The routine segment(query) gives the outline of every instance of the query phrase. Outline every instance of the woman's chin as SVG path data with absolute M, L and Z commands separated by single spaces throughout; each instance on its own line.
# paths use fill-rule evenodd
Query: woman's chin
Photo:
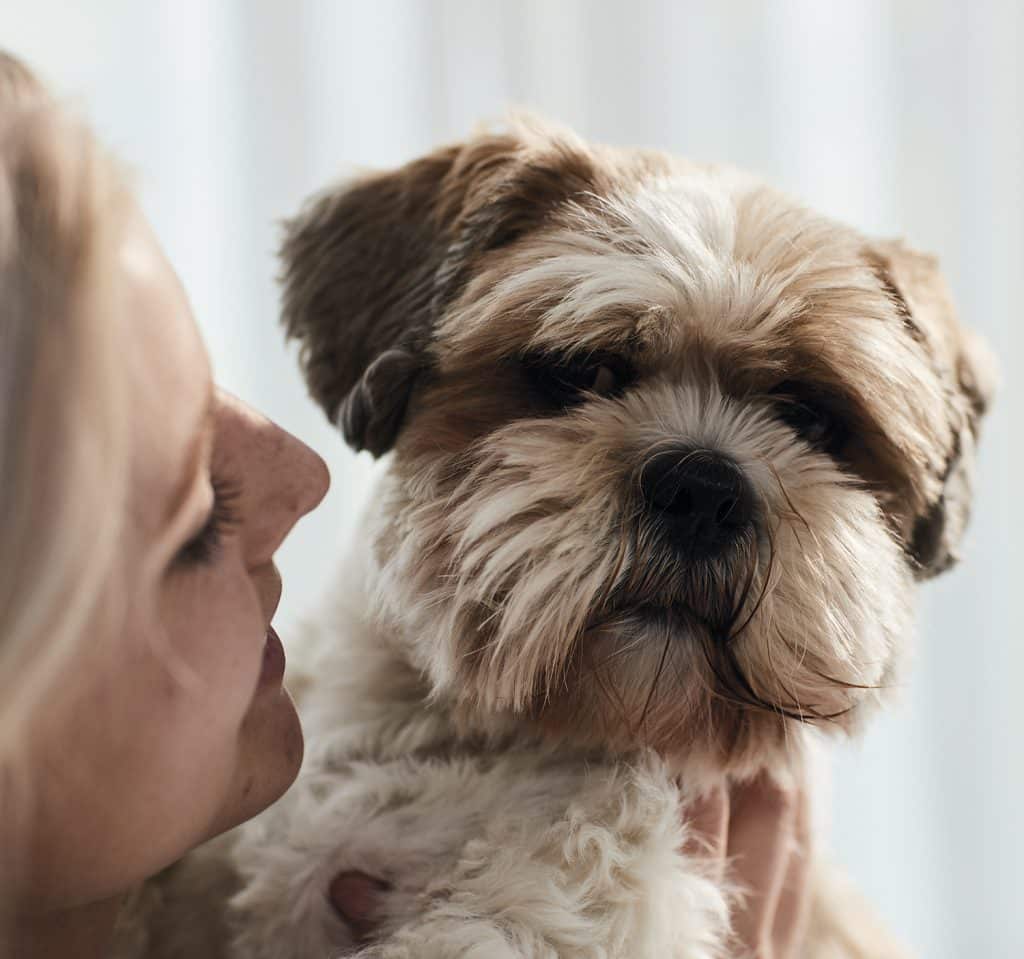
M 272 690 L 259 689 L 242 724 L 239 738 L 240 756 L 231 794 L 212 836 L 231 828 L 260 813 L 283 795 L 296 779 L 303 759 L 304 741 L 301 725 L 295 706 L 287 689 L 282 686 Z

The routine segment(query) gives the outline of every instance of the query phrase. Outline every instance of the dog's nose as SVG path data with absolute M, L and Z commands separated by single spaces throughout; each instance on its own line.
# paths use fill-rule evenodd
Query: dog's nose
M 752 522 L 754 511 L 753 495 L 749 484 L 736 462 L 706 449 L 678 449 L 656 453 L 642 469 L 640 483 L 649 511 L 657 516 L 682 551 L 693 558 L 706 558 L 731 545 Z

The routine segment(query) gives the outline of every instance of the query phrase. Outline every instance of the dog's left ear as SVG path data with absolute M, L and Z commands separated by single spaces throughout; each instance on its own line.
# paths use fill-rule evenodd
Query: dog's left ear
M 951 567 L 958 558 L 957 549 L 970 516 L 975 452 L 981 419 L 988 410 L 996 384 L 996 365 L 988 347 L 976 334 L 959 322 L 936 258 L 916 252 L 898 241 L 875 242 L 868 254 L 876 273 L 901 316 L 907 333 L 926 353 L 930 364 L 943 383 L 952 442 L 941 478 L 941 491 L 913 521 L 906 547 L 919 579 L 927 579 Z
M 571 135 L 533 121 L 515 124 L 508 133 L 483 134 L 464 143 L 444 148 L 395 170 L 375 173 L 325 191 L 288 223 L 282 248 L 284 294 L 283 317 L 287 335 L 301 342 L 300 359 L 311 394 L 356 450 L 366 449 L 378 457 L 393 447 L 417 384 L 433 365 L 430 343 L 440 315 L 463 288 L 479 258 L 541 225 L 556 206 L 593 187 L 597 169 L 586 147 Z

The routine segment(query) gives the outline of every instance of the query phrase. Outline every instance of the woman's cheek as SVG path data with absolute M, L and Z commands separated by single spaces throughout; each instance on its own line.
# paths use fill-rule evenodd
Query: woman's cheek
M 171 600 L 165 621 L 173 649 L 195 676 L 208 708 L 218 714 L 218 726 L 223 722 L 240 724 L 256 689 L 262 662 L 266 631 L 259 596 L 241 560 L 225 561 L 196 573 L 197 580 Z

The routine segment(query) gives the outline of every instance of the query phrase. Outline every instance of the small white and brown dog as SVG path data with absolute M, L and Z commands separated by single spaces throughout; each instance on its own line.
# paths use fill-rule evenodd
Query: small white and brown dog
M 167 954 L 210 955 L 209 934 L 232 956 L 265 959 L 328 957 L 511 959 L 707 959 L 738 954 L 729 939 L 731 889 L 684 852 L 687 804 L 725 777 L 787 776 L 802 762 L 807 728 L 854 732 L 894 683 L 908 647 L 915 583 L 950 566 L 968 515 L 974 446 L 990 387 L 987 353 L 956 320 L 934 260 L 892 242 L 874 242 L 734 170 L 696 165 L 653 152 L 594 147 L 565 132 L 525 122 L 325 192 L 289 224 L 284 250 L 285 324 L 300 348 L 309 389 L 352 446 L 390 459 L 335 600 L 299 658 L 308 761 L 297 785 L 269 812 L 170 874 L 163 894 L 172 904 L 153 927 Z M 817 891 L 808 956 L 897 955 L 837 901 Z M 384 878 L 373 936 L 343 921 L 326 900 L 330 878 L 349 869 Z M 236 894 L 212 933 L 182 905 L 223 880 Z

